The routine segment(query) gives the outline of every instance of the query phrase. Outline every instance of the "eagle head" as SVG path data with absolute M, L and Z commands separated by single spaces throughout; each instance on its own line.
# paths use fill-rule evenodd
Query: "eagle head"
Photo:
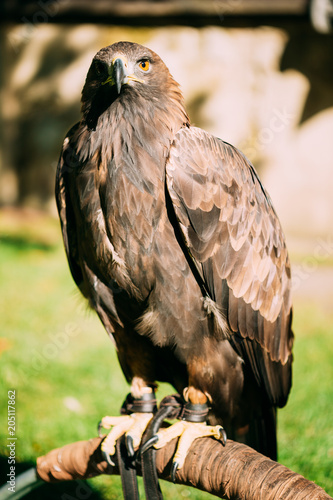
M 132 42 L 122 41 L 103 48 L 95 55 L 90 66 L 82 92 L 82 111 L 89 128 L 94 130 L 101 115 L 109 109 L 117 109 L 111 105 L 125 106 L 127 110 L 132 109 L 145 109 L 147 116 L 154 116 L 157 109 L 164 110 L 169 110 L 170 115 L 182 113 L 181 123 L 188 123 L 188 118 L 183 106 L 183 98 L 178 83 L 174 80 L 165 64 L 157 54 L 148 48 Z M 122 108 L 117 108 L 119 113 Z

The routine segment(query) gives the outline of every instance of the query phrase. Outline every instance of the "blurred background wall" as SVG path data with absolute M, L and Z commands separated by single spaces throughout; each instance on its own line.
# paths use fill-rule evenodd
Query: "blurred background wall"
M 102 47 L 120 40 L 131 40 L 149 46 L 163 58 L 182 88 L 192 122 L 241 148 L 253 162 L 270 193 L 286 234 L 292 265 L 294 305 L 295 356 L 293 389 L 287 407 L 279 413 L 279 461 L 319 484 L 333 494 L 332 460 L 333 454 L 332 414 L 333 389 L 333 230 L 333 43 L 332 32 L 333 0 L 0 0 L 0 319 L 0 395 L 13 388 L 17 391 L 17 473 L 34 465 L 36 457 L 72 441 L 91 438 L 96 430 L 96 424 L 102 415 L 118 413 L 120 403 L 128 390 L 111 345 L 96 315 L 89 314 L 68 270 L 53 193 L 56 167 L 65 133 L 80 117 L 80 94 L 92 57 Z M 89 482 L 91 490 L 67 483 L 32 493 L 34 499 L 85 498 L 122 498 L 120 482 L 111 476 Z M 8 480 L 7 420 L 0 419 L 0 483 Z M 165 498 L 204 498 L 201 493 L 176 487 Z M 0 397 L 0 414 L 7 412 L 7 399 Z
M 132 27 L 116 26 L 113 17 L 98 17 L 98 23 L 73 23 L 75 17 L 63 22 L 59 12 L 60 1 L 38 2 L 28 16 L 19 11 L 1 27 L 1 129 L 0 206 L 28 206 L 56 213 L 53 193 L 55 172 L 62 141 L 67 131 L 80 117 L 80 94 L 92 57 L 101 47 L 123 39 L 145 44 L 157 52 L 165 61 L 177 81 L 181 84 L 192 123 L 239 147 L 254 163 L 270 193 L 287 234 L 305 238 L 332 235 L 333 194 L 333 34 L 323 34 L 315 30 L 308 19 L 282 16 L 273 22 L 262 13 L 260 19 L 234 15 L 232 24 L 221 14 L 223 5 L 236 10 L 242 2 L 235 0 L 210 2 L 216 15 L 201 23 L 189 17 L 191 26 L 186 26 L 186 15 L 174 26 L 160 18 L 159 27 L 142 27 L 142 17 Z M 173 2 L 154 2 L 164 4 Z

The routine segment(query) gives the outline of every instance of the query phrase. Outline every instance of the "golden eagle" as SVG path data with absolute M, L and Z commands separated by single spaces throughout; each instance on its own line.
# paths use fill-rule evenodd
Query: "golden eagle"
M 76 284 L 98 314 L 108 334 L 114 338 L 121 367 L 131 387 L 132 399 L 139 401 L 154 388 L 157 381 L 170 382 L 192 407 L 209 403 L 208 424 L 222 424 L 231 438 L 242 441 L 271 457 L 276 459 L 276 408 L 285 405 L 290 390 L 293 334 L 291 328 L 292 313 L 290 264 L 283 232 L 269 196 L 262 185 L 253 166 L 238 149 L 198 128 L 191 126 L 179 87 L 158 55 L 149 49 L 135 43 L 119 42 L 100 50 L 93 59 L 82 92 L 82 119 L 69 132 L 65 138 L 57 172 L 56 195 L 64 242 L 70 269 Z M 151 414 L 143 411 L 139 438 L 134 430 L 137 445 Z M 112 432 L 113 440 L 125 430 L 131 432 L 126 423 L 120 423 Z M 117 421 L 107 416 L 103 423 L 109 427 Z

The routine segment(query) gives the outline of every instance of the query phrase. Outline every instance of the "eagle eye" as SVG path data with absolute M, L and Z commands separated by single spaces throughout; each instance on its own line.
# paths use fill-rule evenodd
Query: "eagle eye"
M 149 69 L 150 65 L 149 61 L 145 59 L 146 60 L 142 60 L 139 62 L 139 66 L 142 71 L 147 72 Z

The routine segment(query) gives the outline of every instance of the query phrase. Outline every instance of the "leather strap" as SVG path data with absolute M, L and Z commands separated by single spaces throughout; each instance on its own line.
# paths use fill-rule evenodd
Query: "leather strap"
M 132 413 L 155 413 L 157 409 L 157 401 L 155 397 L 155 393 L 153 389 L 151 393 L 144 393 L 141 398 L 135 398 L 129 393 L 126 398 L 121 408 L 121 414 L 125 414 L 128 415 Z
M 122 485 L 124 500 L 140 500 L 136 470 L 136 456 L 130 456 L 127 448 L 125 434 L 117 440 L 116 449 Z M 134 398 L 129 392 L 121 408 L 121 414 L 129 415 L 132 413 L 155 413 L 157 409 L 154 387 L 152 388 L 152 392 L 143 394 L 142 398 Z
M 209 410 L 209 408 L 207 404 L 195 404 L 188 402 L 184 405 L 184 406 L 183 410 L 181 414 L 178 418 L 191 422 L 197 423 L 206 421 Z
M 118 465 L 119 467 L 122 485 L 124 500 L 140 500 L 136 472 L 135 458 L 129 457 L 128 454 L 125 442 L 125 434 L 117 440 L 116 448 Z
M 151 447 L 141 455 L 141 466 L 146 498 L 148 500 L 163 500 L 163 495 L 159 484 L 156 466 L 156 455 L 157 451 L 155 448 Z M 148 427 L 148 429 L 142 444 L 143 444 L 156 434 L 162 425 L 165 418 L 173 419 L 178 418 L 183 406 L 182 400 L 179 395 L 174 395 L 172 396 L 168 396 L 162 400 L 160 407 Z
M 173 419 L 177 418 L 193 422 L 205 422 L 209 409 L 208 405 L 195 405 L 191 403 L 184 403 L 184 400 L 178 395 L 172 395 L 163 399 L 158 410 L 149 425 L 142 444 L 146 442 L 158 432 L 165 419 Z M 125 440 L 125 436 L 121 436 L 117 442 L 117 455 L 121 478 L 124 497 L 124 500 L 140 500 L 136 472 L 136 467 L 135 458 L 129 456 L 126 446 Z M 156 467 L 156 456 L 157 450 L 153 447 L 150 448 L 141 454 L 141 466 L 146 498 L 148 500 L 163 500 L 163 496 L 159 482 Z M 139 400 L 135 399 L 129 393 L 123 405 L 121 412 L 128 414 L 134 412 L 154 412 L 156 409 L 156 401 L 154 392 L 145 395 Z

